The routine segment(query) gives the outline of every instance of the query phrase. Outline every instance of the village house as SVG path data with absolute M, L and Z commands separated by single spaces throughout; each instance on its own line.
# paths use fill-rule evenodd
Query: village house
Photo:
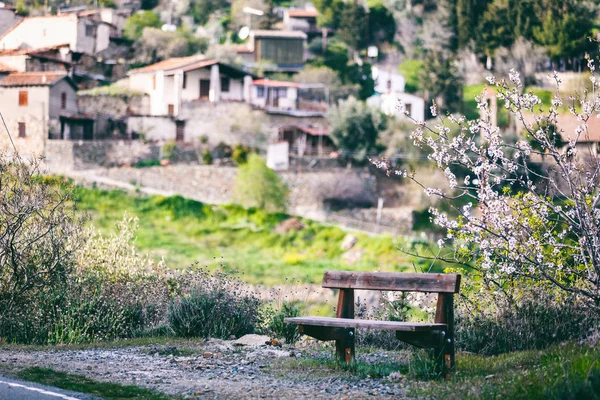
M 22 17 L 16 14 L 16 8 L 5 4 L 0 2 L 0 35 L 4 34 L 8 30 L 22 19 Z
M 264 109 L 270 113 L 281 113 L 296 116 L 325 116 L 328 109 L 328 88 L 321 84 L 302 84 L 294 82 L 281 81 L 266 79 L 253 80 L 250 96 L 250 101 L 253 106 Z
M 401 92 L 391 92 L 389 93 L 377 94 L 368 98 L 366 102 L 370 106 L 379 110 L 389 116 L 393 116 L 397 118 L 408 118 L 417 121 L 424 121 L 425 117 L 425 104 L 424 99 L 412 94 Z
M 248 99 L 251 81 L 251 76 L 247 73 L 213 59 L 207 59 L 203 56 L 191 56 L 180 58 L 172 58 L 141 68 L 129 71 L 129 89 L 149 95 L 150 99 L 150 107 L 149 114 L 155 116 L 165 115 L 172 116 L 178 116 L 183 102 L 203 101 L 210 102 L 234 101 L 241 102 Z
M 318 12 L 314 7 L 308 8 L 302 9 L 286 9 L 283 13 L 283 23 L 285 30 L 292 31 L 298 31 L 303 32 L 310 38 L 317 36 L 322 35 L 323 29 L 317 26 L 317 20 Z
M 93 133 L 93 121 L 78 114 L 76 91 L 77 87 L 71 77 L 65 71 L 48 71 L 46 72 L 13 72 L 0 74 L 0 97 L 2 101 L 2 115 L 7 125 L 8 129 L 19 152 L 39 155 L 44 154 L 45 144 L 48 139 L 92 139 Z M 4 150 L 12 150 L 7 134 L 1 134 L 0 147 Z
M 81 17 L 75 14 L 29 17 L 21 19 L 0 37 L 0 50 L 6 50 L 36 48 L 41 48 L 68 44 L 70 49 L 75 53 L 80 53 L 93 55 L 103 51 L 109 47 L 112 25 L 106 22 L 86 17 Z
M 307 37 L 306 33 L 299 31 L 257 30 L 250 32 L 250 38 L 248 44 L 236 47 L 236 50 L 243 60 L 246 66 L 251 68 L 255 68 L 259 66 L 265 71 L 274 72 L 297 72 L 303 69 L 306 61 L 306 56 L 305 52 Z
M 72 69 L 71 54 L 68 43 L 63 45 L 54 46 L 43 48 L 32 48 L 22 49 L 0 50 L 0 63 L 10 68 L 10 72 L 34 72 L 57 71 L 70 72 Z

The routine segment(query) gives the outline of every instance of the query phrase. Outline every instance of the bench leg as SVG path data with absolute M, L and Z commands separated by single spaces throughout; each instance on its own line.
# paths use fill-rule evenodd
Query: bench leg
M 447 324 L 447 330 L 443 336 L 441 345 L 434 349 L 436 358 L 437 364 L 442 375 L 447 381 L 450 377 L 450 374 L 455 365 L 454 321 L 453 298 L 453 294 L 449 293 L 439 293 L 435 321 L 438 322 Z
M 348 364 L 354 362 L 355 358 L 355 351 L 354 328 L 349 332 L 351 337 L 341 340 L 335 340 L 336 346 L 336 354 L 338 362 L 344 364 Z

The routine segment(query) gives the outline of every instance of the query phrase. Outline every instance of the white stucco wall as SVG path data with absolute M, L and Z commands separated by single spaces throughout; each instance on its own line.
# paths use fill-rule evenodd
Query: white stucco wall
M 78 29 L 77 16 L 73 15 L 63 15 L 65 16 L 41 17 L 35 17 L 27 18 L 5 36 L 0 39 L 0 49 L 36 48 L 53 46 L 68 43 L 72 49 L 78 49 Z
M 14 69 L 15 71 L 24 72 L 26 71 L 27 61 L 27 55 L 15 55 L 11 56 L 0 56 L 0 63 L 8 66 Z
M 278 108 L 287 109 L 296 109 L 297 88 L 291 87 L 287 87 L 286 93 L 286 97 L 279 97 Z M 263 97 L 258 97 L 258 85 L 252 85 L 251 90 L 251 103 L 258 107 L 264 108 L 266 104 L 267 98 L 267 87 L 263 86 L 265 88 Z M 273 101 L 273 94 L 274 90 L 279 88 L 268 87 L 270 92 L 269 97 L 269 104 L 268 106 L 272 107 Z
M 380 109 L 384 113 L 389 116 L 394 116 L 398 118 L 407 118 L 404 113 L 407 108 L 407 105 L 410 105 L 410 117 L 415 120 L 419 121 L 423 121 L 425 116 L 425 108 L 424 101 L 422 98 L 406 93 L 392 93 L 388 94 L 376 95 L 367 99 L 367 104 L 372 107 Z
M 389 71 L 383 67 L 378 67 L 377 73 L 377 77 L 375 81 L 375 90 L 377 93 L 400 92 L 404 92 L 405 88 L 405 78 L 400 74 Z M 387 85 L 391 84 L 391 88 Z
M 104 23 L 99 23 L 97 27 L 95 52 L 98 53 L 108 48 L 110 44 L 110 33 L 111 29 L 110 26 Z

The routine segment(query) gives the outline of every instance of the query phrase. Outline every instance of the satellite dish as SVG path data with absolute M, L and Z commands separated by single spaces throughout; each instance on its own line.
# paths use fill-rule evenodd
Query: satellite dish
M 162 31 L 169 32 L 174 32 L 178 29 L 177 28 L 175 25 L 171 24 L 164 24 L 161 28 Z
M 238 37 L 242 40 L 243 40 L 247 39 L 250 33 L 250 29 L 248 26 L 244 26 L 239 30 L 238 35 Z

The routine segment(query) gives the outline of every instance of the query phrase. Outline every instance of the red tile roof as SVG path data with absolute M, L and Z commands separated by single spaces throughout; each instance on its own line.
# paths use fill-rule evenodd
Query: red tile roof
M 295 9 L 291 9 L 286 11 L 289 17 L 296 18 L 313 18 L 318 16 L 318 12 L 319 11 L 315 10 Z
M 12 49 L 0 50 L 0 56 L 26 55 L 34 53 L 40 53 L 59 49 L 65 47 L 69 47 L 68 43 L 63 44 L 51 46 L 39 48 Z
M 251 36 L 255 38 L 279 38 L 302 39 L 306 39 L 307 35 L 303 32 L 299 31 L 294 31 L 272 30 L 256 30 L 251 32 Z
M 295 82 L 281 81 L 272 80 L 266 79 L 259 79 L 253 81 L 254 86 L 255 85 L 261 86 L 276 87 L 288 87 L 299 88 L 300 84 Z
M 8 87 L 13 86 L 50 86 L 68 76 L 66 72 L 15 72 L 8 74 L 5 78 L 0 80 L 0 86 Z
M 181 69 L 190 65 L 203 61 L 206 62 L 215 60 L 206 60 L 205 56 L 199 55 L 194 56 L 175 58 L 171 58 L 163 61 L 140 68 L 131 70 L 128 72 L 129 74 L 146 73 L 154 72 L 159 71 L 167 71 L 177 69 Z

